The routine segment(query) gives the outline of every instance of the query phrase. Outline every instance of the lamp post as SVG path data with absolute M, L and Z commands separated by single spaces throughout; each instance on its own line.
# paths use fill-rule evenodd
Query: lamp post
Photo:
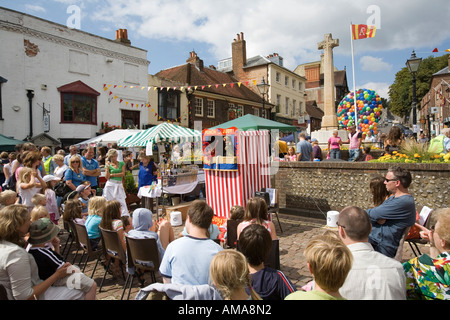
M 262 96 L 262 106 L 264 113 L 264 117 L 267 118 L 265 112 L 265 95 L 269 93 L 268 92 L 270 85 L 266 83 L 264 77 L 263 77 L 261 83 L 257 84 L 257 87 L 259 91 Z
M 412 76 L 413 94 L 412 98 L 413 120 L 413 129 L 414 129 L 417 123 L 417 112 L 416 107 L 417 103 L 416 92 L 416 75 L 420 66 L 422 59 L 423 58 L 417 58 L 414 49 L 411 56 L 407 61 L 406 64 Z M 413 130 L 415 132 L 414 133 L 415 138 L 417 134 L 415 130 Z

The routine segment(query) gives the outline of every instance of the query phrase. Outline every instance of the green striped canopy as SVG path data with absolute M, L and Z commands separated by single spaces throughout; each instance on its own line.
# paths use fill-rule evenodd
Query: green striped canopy
M 148 129 L 125 138 L 121 139 L 117 142 L 118 146 L 123 147 L 146 147 L 150 143 L 155 144 L 160 142 L 171 143 L 197 142 L 201 142 L 202 138 L 202 133 L 199 131 L 175 125 L 168 123 L 163 123 Z

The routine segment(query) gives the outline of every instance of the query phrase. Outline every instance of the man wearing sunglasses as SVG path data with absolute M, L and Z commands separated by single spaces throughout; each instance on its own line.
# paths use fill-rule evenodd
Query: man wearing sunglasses
M 412 181 L 411 173 L 407 170 L 396 166 L 389 169 L 385 177 L 385 182 L 386 188 L 391 195 L 388 199 L 383 202 L 380 206 L 367 210 L 372 223 L 372 230 L 369 236 L 369 241 L 376 251 L 384 254 L 389 257 L 394 258 L 396 254 L 399 244 L 405 229 L 414 225 L 416 217 L 416 212 L 414 198 L 409 192 L 408 189 Z

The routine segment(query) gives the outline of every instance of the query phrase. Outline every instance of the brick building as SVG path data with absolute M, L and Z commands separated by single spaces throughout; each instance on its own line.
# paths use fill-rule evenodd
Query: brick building
M 440 131 L 445 127 L 450 127 L 450 55 L 448 55 L 448 66 L 433 74 L 430 81 L 430 89 L 421 100 L 420 107 L 418 111 L 417 118 L 420 123 L 421 128 L 426 135 L 434 134 L 439 135 Z
M 250 89 L 251 83 L 247 85 L 244 80 L 241 84 L 238 79 L 227 73 L 219 71 L 214 67 L 205 67 L 203 62 L 193 50 L 185 64 L 163 70 L 154 75 L 162 81 L 170 81 L 184 86 L 184 90 L 159 90 L 159 97 L 158 107 L 164 104 L 165 99 L 181 101 L 184 98 L 187 104 L 188 117 L 182 117 L 181 121 L 187 120 L 189 128 L 194 128 L 195 121 L 202 121 L 202 129 L 209 128 L 247 114 L 253 114 L 259 116 L 263 115 L 261 96 Z M 181 113 L 186 110 L 185 106 L 178 106 L 178 111 L 174 110 L 174 116 L 177 112 Z M 270 109 L 271 105 L 266 103 L 265 107 Z M 162 93 L 166 91 L 166 98 Z
M 283 58 L 277 53 L 266 56 L 259 55 L 247 58 L 246 42 L 244 38 L 244 33 L 239 33 L 232 43 L 232 57 L 224 59 L 219 61 L 217 69 L 230 74 L 242 82 L 249 81 L 257 84 L 263 80 L 270 85 L 267 97 L 267 101 L 273 105 L 270 114 L 261 115 L 266 118 L 270 118 L 276 121 L 296 126 L 299 128 L 306 128 L 305 124 L 299 124 L 298 120 L 301 115 L 306 115 L 306 110 L 305 87 L 306 79 L 283 66 Z M 260 94 L 256 86 L 249 87 L 260 96 Z

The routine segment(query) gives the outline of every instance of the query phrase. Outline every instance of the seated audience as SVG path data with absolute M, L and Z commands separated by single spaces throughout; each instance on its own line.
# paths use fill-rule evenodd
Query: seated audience
M 246 259 L 244 255 L 238 251 L 231 249 L 227 249 L 216 254 L 212 259 L 210 265 L 210 277 L 213 284 L 220 293 L 224 300 L 262 300 L 259 296 L 252 288 L 250 275 Z M 250 292 L 250 295 L 246 290 L 247 288 Z
M 5 190 L 0 193 L 0 204 L 1 208 L 17 203 L 19 199 L 18 198 L 17 192 L 16 192 L 12 190 Z
M 416 217 L 416 212 L 414 198 L 409 192 L 408 189 L 412 181 L 411 173 L 407 170 L 400 167 L 394 166 L 389 169 L 386 175 L 385 180 L 386 189 L 392 195 L 377 207 L 366 210 L 372 222 L 372 230 L 369 236 L 369 241 L 375 250 L 382 253 L 391 258 L 395 257 L 399 243 L 406 229 L 414 225 Z
M 450 274 L 450 209 L 446 208 L 439 213 L 436 225 L 431 229 L 430 240 L 439 253 L 437 257 L 433 258 L 426 254 L 412 259 L 403 264 L 404 270 L 406 274 L 406 291 L 407 299 L 414 300 L 450 300 L 449 284 Z
M 343 297 L 349 300 L 406 300 L 405 279 L 402 264 L 398 261 L 373 250 L 373 248 L 368 241 L 368 237 L 372 228 L 368 214 L 362 209 L 358 207 L 346 207 L 340 213 L 338 217 L 338 232 L 341 239 L 351 252 L 353 256 L 353 264 L 344 284 L 339 291 Z
M 46 246 L 46 243 L 52 242 L 57 236 L 60 230 L 49 218 L 42 218 L 33 222 L 30 227 L 30 234 L 28 241 L 31 246 L 28 251 L 34 258 L 38 267 L 38 270 L 40 279 L 45 280 L 49 278 L 61 267 L 62 267 L 68 263 L 61 257 L 59 253 Z M 70 272 L 63 278 L 56 280 L 52 285 L 56 287 L 66 287 L 69 289 L 74 289 L 74 281 L 76 281 L 76 287 L 85 294 L 85 300 L 95 300 L 97 287 L 95 281 L 83 273 L 81 273 L 79 269 L 70 264 L 69 263 Z M 59 239 L 55 242 L 59 243 Z
M 96 250 L 101 239 L 101 236 L 99 227 L 104 211 L 106 203 L 106 199 L 101 196 L 95 196 L 90 199 L 89 204 L 88 215 L 85 221 L 86 230 L 91 244 L 92 250 Z
M 70 222 L 68 221 L 73 221 L 76 223 L 81 224 L 85 224 L 85 218 L 87 217 L 83 217 L 82 212 L 82 205 L 80 201 L 78 200 L 68 200 L 65 204 L 65 208 L 63 214 L 63 221 Z
M 9 300 L 78 300 L 85 299 L 85 293 L 77 289 L 69 289 L 66 287 L 58 287 L 52 286 L 56 281 L 67 276 L 70 265 L 69 263 L 64 264 L 45 280 L 40 279 L 37 265 L 35 259 L 25 250 L 26 244 L 24 237 L 29 229 L 31 222 L 30 215 L 27 206 L 15 204 L 4 208 L 0 212 L 0 284 L 4 286 Z
M 304 254 L 307 260 L 307 266 L 314 279 L 315 283 L 314 289 L 308 292 L 302 291 L 297 291 L 287 296 L 284 300 L 346 300 L 340 293 L 339 290 L 343 285 L 352 265 L 352 255 L 349 249 L 339 240 L 334 237 L 324 235 L 320 235 L 313 238 L 307 245 Z
M 259 197 L 255 197 L 250 199 L 247 203 L 245 210 L 244 219 L 238 226 L 238 238 L 243 229 L 249 225 L 256 223 L 261 225 L 265 227 L 271 234 L 272 239 L 276 241 L 277 237 L 274 223 L 269 220 L 268 210 L 267 205 L 264 199 Z
M 390 195 L 386 187 L 385 182 L 385 177 L 383 176 L 375 176 L 370 180 L 370 184 L 369 187 L 373 197 L 373 203 L 375 207 L 377 207 L 381 205 L 385 200 L 389 198 Z
M 212 257 L 224 248 L 209 239 L 208 233 L 208 229 L 212 221 L 214 213 L 212 208 L 204 201 L 198 199 L 192 203 L 188 210 L 186 222 L 185 222 L 188 235 L 177 239 L 173 241 L 168 245 L 161 263 L 160 270 L 164 283 L 172 283 L 196 285 L 204 284 L 208 284 L 209 272 L 209 267 Z
M 251 286 L 263 300 L 283 300 L 288 295 L 297 290 L 292 282 L 280 271 L 265 266 L 264 262 L 270 253 L 272 246 L 272 239 L 270 233 L 262 225 L 254 224 L 245 228 L 242 232 L 239 239 L 239 251 L 243 253 L 247 260 L 249 269 L 251 276 Z

